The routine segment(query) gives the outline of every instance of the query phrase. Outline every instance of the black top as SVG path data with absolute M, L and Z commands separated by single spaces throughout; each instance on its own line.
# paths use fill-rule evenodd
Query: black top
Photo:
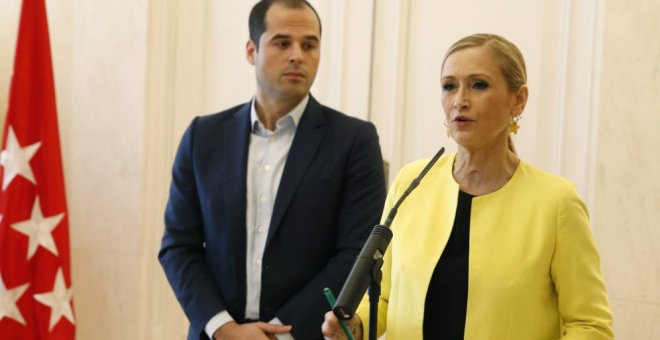
M 450 237 L 432 276 L 426 296 L 423 327 L 424 339 L 436 339 L 447 340 L 464 339 L 464 335 L 468 293 L 469 237 L 471 206 L 473 196 L 459 190 L 458 203 L 454 223 Z

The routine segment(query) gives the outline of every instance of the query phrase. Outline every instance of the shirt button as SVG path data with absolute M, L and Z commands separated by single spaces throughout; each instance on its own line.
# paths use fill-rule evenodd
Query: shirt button
M 261 265 L 262 264 L 262 260 L 261 259 L 257 259 L 256 261 L 255 259 L 255 263 L 258 265 Z
M 266 171 L 270 170 L 271 168 L 271 166 L 269 165 L 265 165 L 264 168 Z
M 262 226 L 259 226 L 257 229 L 258 233 L 263 233 L 265 230 L 266 229 Z
M 260 201 L 265 202 L 267 200 L 265 195 L 261 195 L 260 197 Z

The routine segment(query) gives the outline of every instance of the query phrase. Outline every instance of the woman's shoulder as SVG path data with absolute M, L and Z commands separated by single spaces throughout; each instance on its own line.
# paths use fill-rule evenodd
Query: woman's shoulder
M 433 158 L 425 158 L 414 161 L 407 164 L 402 167 L 397 176 L 398 179 L 403 180 L 409 181 L 417 177 Z M 445 154 L 439 158 L 433 166 L 429 171 L 429 173 L 437 173 L 445 171 L 447 169 L 451 169 L 453 162 L 454 154 Z
M 419 184 L 424 183 L 418 191 L 424 191 L 423 187 L 436 186 L 448 187 L 455 183 L 451 174 L 451 168 L 453 163 L 454 155 L 450 154 L 439 158 L 426 174 L 423 179 Z M 414 161 L 405 165 L 400 169 L 395 178 L 391 183 L 390 191 L 398 196 L 415 180 L 429 163 L 432 158 L 427 158 Z
M 561 176 L 542 169 L 521 160 L 518 171 L 520 172 L 520 180 L 524 186 L 534 188 L 534 190 L 538 192 L 553 193 L 560 195 L 576 193 L 576 188 L 573 182 Z

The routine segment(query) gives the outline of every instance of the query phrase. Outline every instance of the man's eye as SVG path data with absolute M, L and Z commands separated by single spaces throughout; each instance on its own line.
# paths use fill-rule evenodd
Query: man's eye
M 285 41 L 278 41 L 280 42 L 276 42 L 276 46 L 283 48 L 288 47 L 289 43 Z

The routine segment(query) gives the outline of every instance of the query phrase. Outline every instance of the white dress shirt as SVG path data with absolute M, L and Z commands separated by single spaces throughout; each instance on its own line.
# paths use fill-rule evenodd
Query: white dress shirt
M 276 127 L 274 131 L 267 130 L 259 119 L 255 107 L 255 99 L 251 105 L 251 129 L 247 169 L 247 179 L 246 234 L 247 238 L 246 251 L 246 301 L 245 318 L 259 320 L 259 314 L 262 266 L 262 258 L 264 251 L 276 196 L 285 164 L 298 124 L 307 105 L 309 98 L 309 94 L 292 110 L 276 122 Z M 222 311 L 214 316 L 207 324 L 205 328 L 206 333 L 212 338 L 213 333 L 224 324 L 234 320 L 227 311 Z M 278 339 L 294 339 L 288 332 L 287 334 L 277 335 Z M 282 324 L 279 319 L 275 318 L 270 323 Z

